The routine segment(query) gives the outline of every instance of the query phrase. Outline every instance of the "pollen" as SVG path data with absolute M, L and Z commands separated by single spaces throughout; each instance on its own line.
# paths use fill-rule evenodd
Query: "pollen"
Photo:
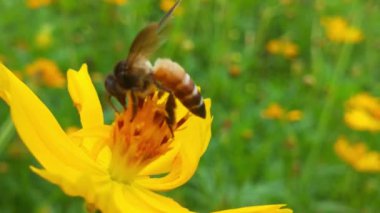
M 150 163 L 170 150 L 170 145 L 173 140 L 174 136 L 173 132 L 187 120 L 187 118 L 183 118 L 176 123 L 171 125 L 167 122 L 168 116 L 165 109 L 166 103 L 166 97 L 161 97 L 157 94 L 155 94 L 145 98 L 142 104 L 139 104 L 137 111 L 133 116 L 132 101 L 129 101 L 127 108 L 123 112 L 116 114 L 116 118 L 113 124 L 112 136 L 110 138 L 109 144 L 112 154 L 110 169 L 111 177 L 116 180 L 127 183 L 136 178 L 141 170 Z

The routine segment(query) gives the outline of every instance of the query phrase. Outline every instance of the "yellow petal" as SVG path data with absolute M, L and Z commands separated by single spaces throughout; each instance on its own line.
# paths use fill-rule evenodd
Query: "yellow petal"
M 358 109 L 352 109 L 354 110 L 347 111 L 345 114 L 344 118 L 347 125 L 351 128 L 355 130 L 360 130 L 379 131 L 380 129 L 380 122 L 379 120 L 368 113 L 366 111 Z
M 184 212 L 188 213 L 189 211 L 171 199 L 152 192 L 139 186 L 116 182 L 111 180 L 109 176 L 105 173 L 89 174 L 85 172 L 77 173 L 76 176 L 67 177 L 51 173 L 45 170 L 41 170 L 32 168 L 34 172 L 46 179 L 60 186 L 66 194 L 73 196 L 80 196 L 84 198 L 88 204 L 91 204 L 104 213 L 133 212 L 153 212 L 151 213 L 160 212 Z
M 211 102 L 208 98 L 207 100 L 205 100 L 207 116 L 205 119 L 199 118 L 195 116 L 191 116 L 186 123 L 186 124 L 182 129 L 175 132 L 174 139 L 179 141 L 180 149 L 177 156 L 173 160 L 170 172 L 166 176 L 158 178 L 149 178 L 137 180 L 138 183 L 149 189 L 156 190 L 167 190 L 175 188 L 187 182 L 193 175 L 198 165 L 200 158 L 207 148 L 211 137 L 211 124 L 212 120 L 210 112 Z
M 234 209 L 220 211 L 214 212 L 217 213 L 290 213 L 294 212 L 290 209 L 283 209 L 281 208 L 285 206 L 284 204 L 278 204 L 274 205 L 266 205 L 258 206 L 246 207 Z
M 57 171 L 64 173 L 65 169 L 84 170 L 90 169 L 97 170 L 96 165 L 76 146 L 71 142 L 54 117 L 44 104 L 38 98 L 34 93 L 4 66 L 0 65 L 0 79 L 4 84 L 0 85 L 0 91 L 1 97 L 6 99 L 6 101 L 10 107 L 11 116 L 17 130 L 22 140 L 31 152 L 46 170 Z
M 79 71 L 76 71 L 71 69 L 67 72 L 68 84 L 68 89 L 71 97 L 74 103 L 80 114 L 80 117 L 83 128 L 103 125 L 103 115 L 101 105 L 95 89 L 93 85 L 87 69 L 87 65 L 83 64 Z
M 363 156 L 356 162 L 352 165 L 359 171 L 366 172 L 380 172 L 380 154 L 377 152 L 373 151 L 367 153 Z
M 114 182 L 110 178 L 106 172 L 107 171 L 95 172 L 86 170 L 80 171 L 77 170 L 73 175 L 67 176 L 57 173 L 39 169 L 32 167 L 31 169 L 40 176 L 61 187 L 65 194 L 72 196 L 79 196 L 83 197 L 86 201 L 86 203 L 93 204 L 104 210 L 108 209 L 106 207 L 114 209 L 121 209 L 115 203 L 112 197 L 114 192 L 113 189 Z
M 371 111 L 378 111 L 380 108 L 379 100 L 375 97 L 367 93 L 359 93 L 350 98 L 346 103 L 346 107 L 350 108 L 363 109 Z
M 105 142 L 111 139 L 108 138 L 111 136 L 110 133 L 112 130 L 111 126 L 104 125 L 100 126 L 91 128 L 82 129 L 70 134 L 70 139 L 75 143 L 96 162 L 98 166 L 100 166 L 103 170 L 107 170 L 109 166 L 110 160 L 112 156 L 111 151 Z
M 350 164 L 353 164 L 363 157 L 367 151 L 367 148 L 364 143 L 362 143 L 350 144 L 344 137 L 340 137 L 336 142 L 334 145 L 334 148 L 337 155 L 345 161 Z
M 8 76 L 4 76 L 7 69 L 1 62 L 0 65 L 0 98 L 4 100 L 4 101 L 8 103 L 9 101 L 9 93 L 6 91 L 9 91 L 9 81 L 7 77 Z
M 145 188 L 132 185 L 126 185 L 123 194 L 131 193 L 129 195 L 133 198 L 134 198 L 136 203 L 138 200 L 138 205 L 135 206 L 144 206 L 146 209 L 146 211 L 136 211 L 139 212 L 170 212 L 187 213 L 191 212 L 189 210 L 181 206 L 176 202 L 172 199 L 158 194 L 146 189 Z M 122 201 L 125 203 L 126 199 Z
M 181 147 L 180 142 L 181 141 L 176 140 L 170 145 L 170 150 L 148 165 L 139 173 L 140 176 L 155 175 L 161 174 L 169 172 L 172 167 L 174 159 L 176 158 Z

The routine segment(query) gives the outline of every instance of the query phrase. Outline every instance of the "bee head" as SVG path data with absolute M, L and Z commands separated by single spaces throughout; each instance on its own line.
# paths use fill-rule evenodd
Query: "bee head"
M 131 67 L 124 61 L 119 61 L 114 68 L 114 74 L 118 83 L 123 89 L 130 90 L 130 89 L 138 87 L 139 83 L 139 77 L 131 71 Z

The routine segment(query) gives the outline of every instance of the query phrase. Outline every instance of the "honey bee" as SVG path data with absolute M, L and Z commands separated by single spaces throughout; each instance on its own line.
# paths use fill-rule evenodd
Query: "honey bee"
M 127 58 L 117 63 L 112 74 L 108 75 L 105 81 L 105 87 L 109 95 L 114 97 L 119 101 L 122 106 L 126 107 L 126 99 L 129 94 L 132 101 L 133 113 L 132 120 L 136 113 L 139 105 L 143 102 L 146 97 L 157 91 L 169 93 L 168 99 L 166 103 L 166 109 L 168 116 L 168 124 L 172 124 L 175 120 L 174 110 L 175 106 L 175 101 L 174 96 L 179 99 L 182 104 L 193 114 L 202 118 L 206 117 L 205 105 L 202 97 L 196 86 L 187 73 L 177 64 L 168 60 L 171 64 L 170 68 L 161 66 L 155 70 L 147 58 L 157 49 L 160 42 L 160 34 L 164 26 L 168 21 L 181 0 L 177 1 L 158 23 L 153 23 L 147 26 L 140 31 L 132 42 Z

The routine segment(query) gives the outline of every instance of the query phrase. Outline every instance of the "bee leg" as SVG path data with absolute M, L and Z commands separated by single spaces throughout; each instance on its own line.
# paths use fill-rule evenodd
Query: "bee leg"
M 107 94 L 106 97 L 107 102 L 108 102 L 115 112 L 119 112 L 119 111 L 116 107 L 112 102 L 111 100 L 112 96 L 113 95 Z
M 174 125 L 176 119 L 175 117 L 175 113 L 174 111 L 176 106 L 174 97 L 173 93 L 170 93 L 165 106 L 165 109 L 167 113 L 167 116 L 166 121 L 169 127 L 172 134 L 172 136 L 174 136 L 173 129 L 172 129 Z
M 163 90 L 159 90 L 157 95 L 159 99 L 164 95 L 164 91 Z
M 155 84 L 158 89 L 158 97 L 160 98 L 166 93 L 164 92 L 171 94 L 172 94 L 171 90 L 165 87 L 157 81 L 158 80 L 153 79 L 153 83 Z
M 107 99 L 111 106 L 115 111 L 118 111 L 113 103 L 112 104 L 111 98 L 112 96 L 116 98 L 123 107 L 125 108 L 126 104 L 126 95 L 124 91 L 122 90 L 121 90 L 116 81 L 116 79 L 114 75 L 108 75 L 106 78 L 105 83 L 105 87 L 107 91 L 108 95 L 107 94 Z

